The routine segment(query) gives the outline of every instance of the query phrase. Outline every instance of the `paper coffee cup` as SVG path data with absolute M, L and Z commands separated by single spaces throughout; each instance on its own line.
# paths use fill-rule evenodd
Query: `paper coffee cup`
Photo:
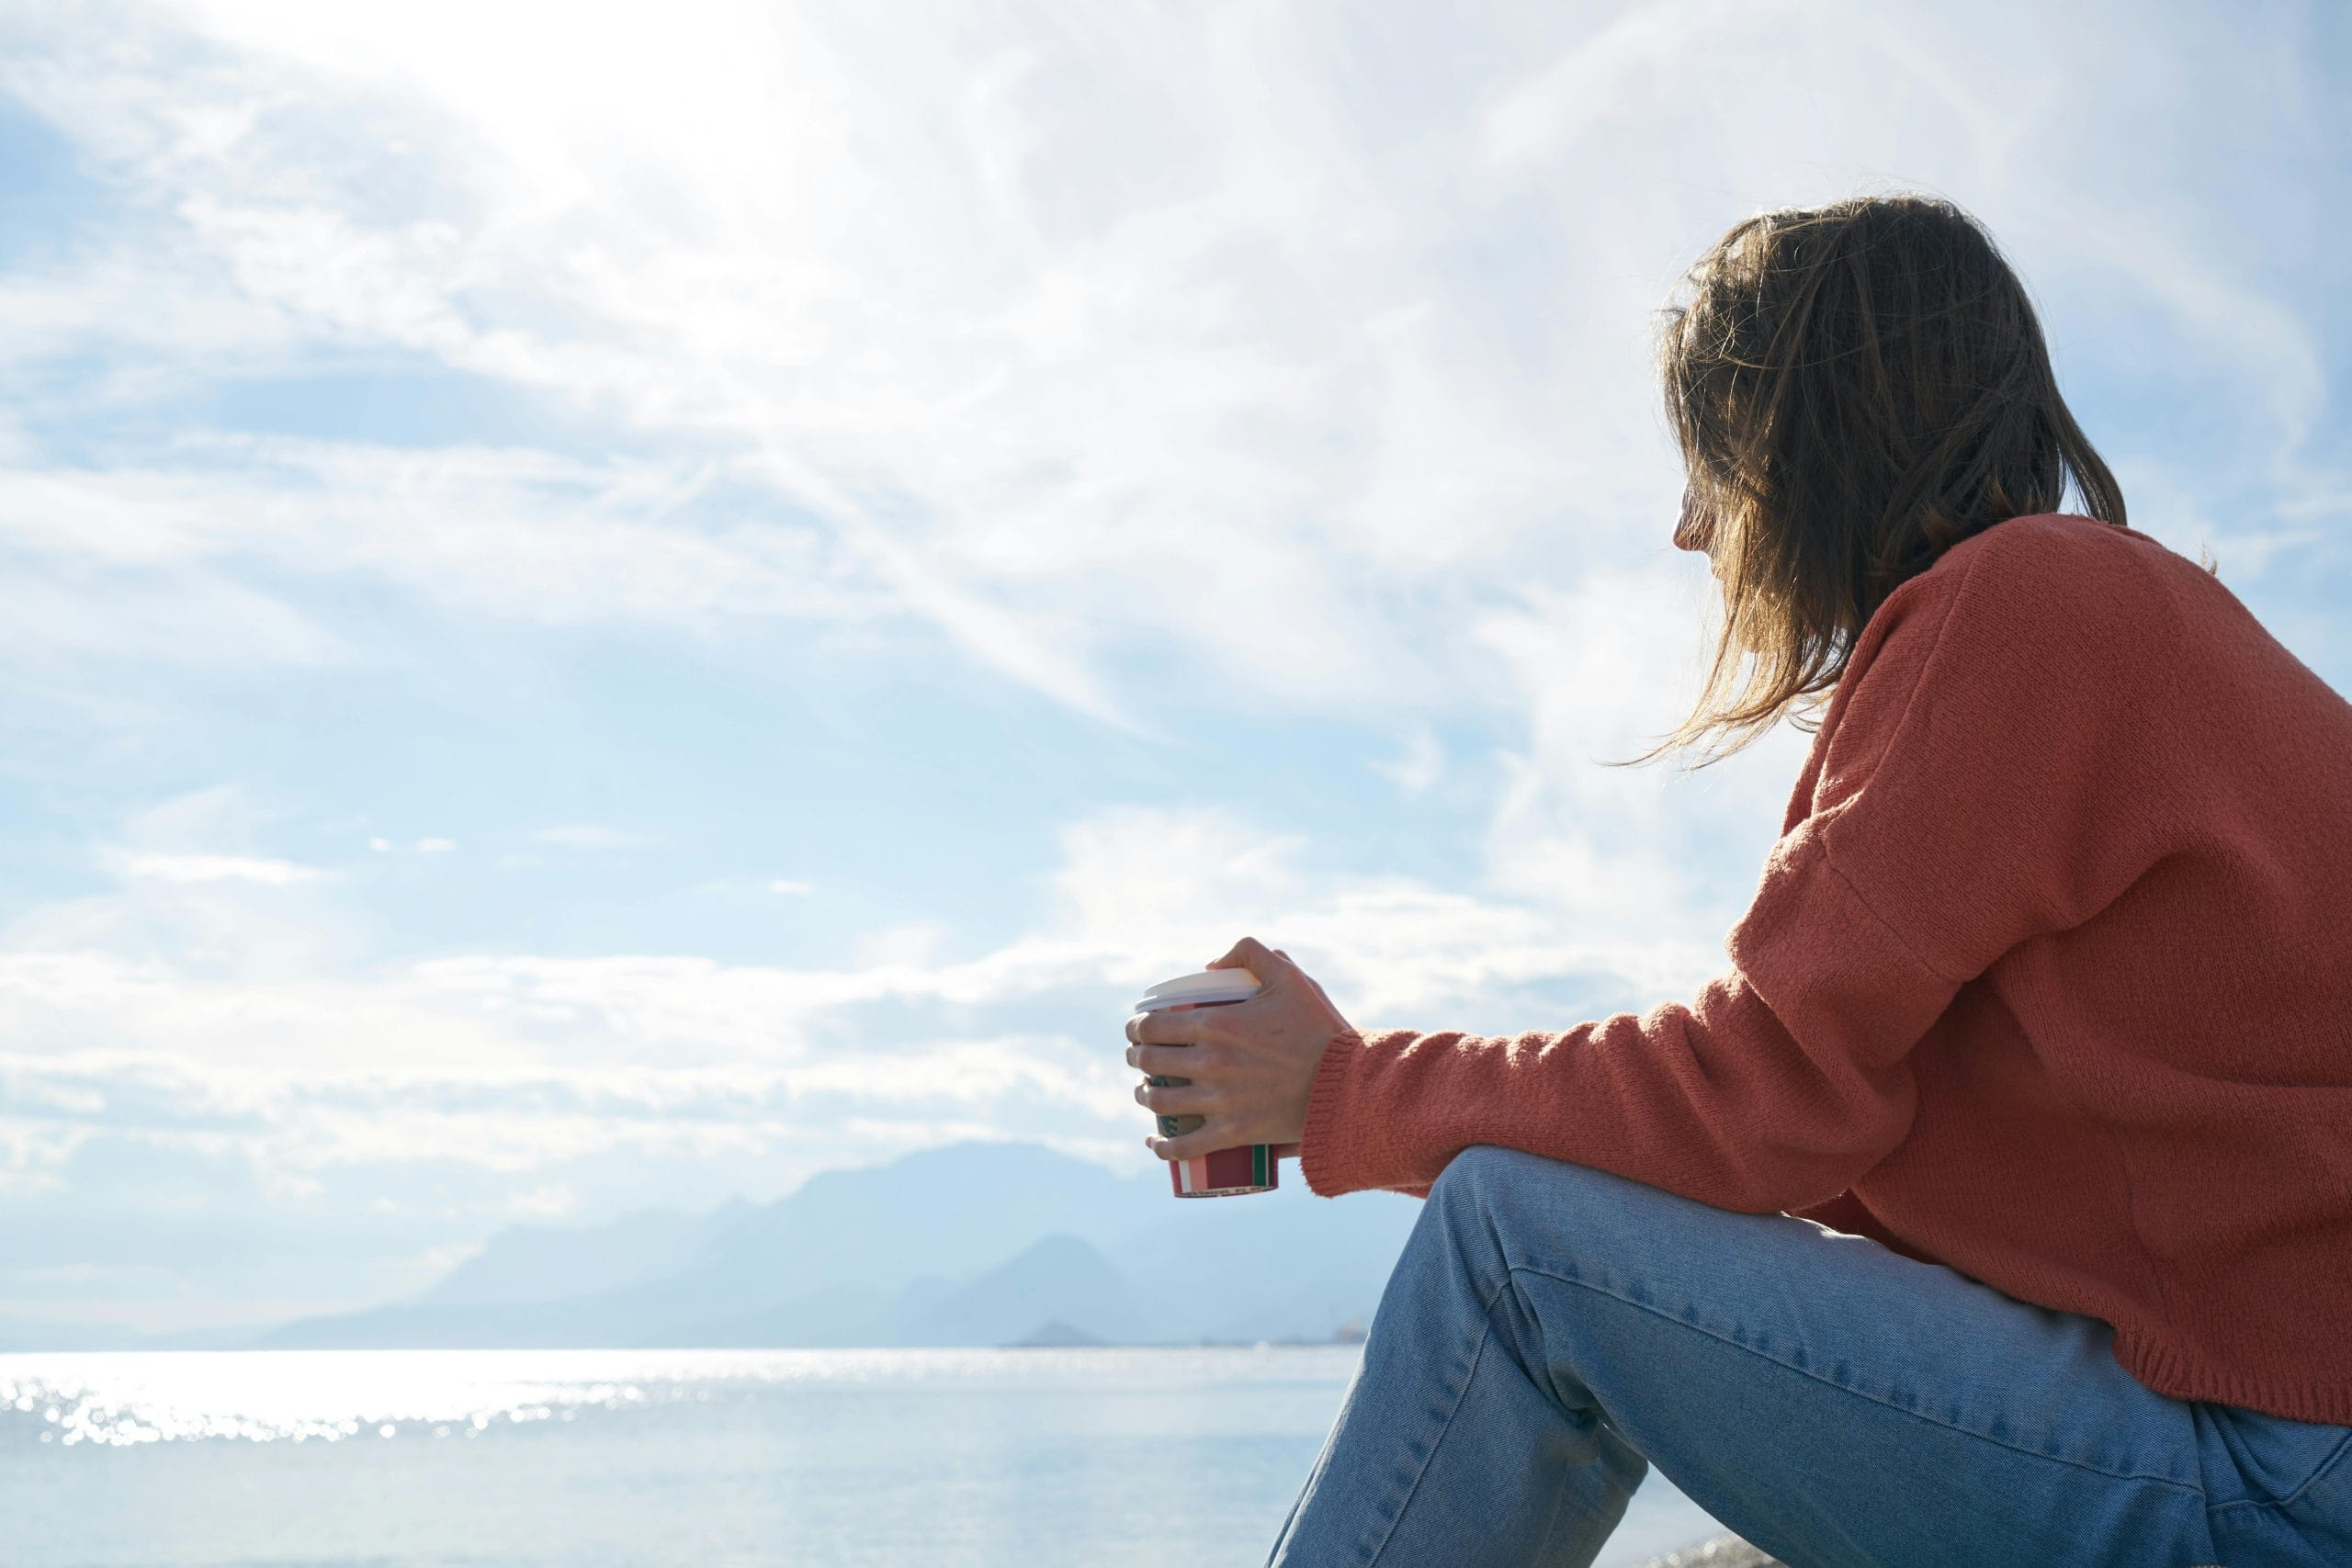
M 1205 1155 L 1169 1162 L 1173 1193 L 1183 1198 L 1203 1198 L 1267 1191 L 1277 1187 L 1278 1165 L 1273 1145 L 1256 1145 L 1215 1151 Z M 1261 987 L 1246 969 L 1226 968 L 1180 976 L 1149 987 L 1135 1006 L 1136 1012 L 1177 1011 L 1231 1005 L 1251 998 Z M 1202 1117 L 1159 1115 L 1160 1134 L 1170 1137 L 1197 1129 L 1204 1121 Z M 1155 1074 L 1148 1081 L 1159 1087 L 1182 1087 L 1191 1080 Z

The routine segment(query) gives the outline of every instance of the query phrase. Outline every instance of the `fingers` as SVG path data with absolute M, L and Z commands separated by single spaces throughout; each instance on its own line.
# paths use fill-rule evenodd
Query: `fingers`
M 1219 1108 L 1223 1104 L 1224 1096 L 1212 1088 L 1196 1085 L 1162 1085 L 1147 1083 L 1136 1086 L 1133 1092 L 1137 1102 L 1161 1115 L 1204 1115 Z
M 1245 937 L 1223 956 L 1208 964 L 1208 968 L 1244 967 L 1268 990 L 1295 977 L 1328 1003 L 1329 998 L 1319 982 L 1303 972 L 1286 950 L 1267 947 L 1253 938 Z
M 1191 1158 L 1235 1146 L 1247 1140 L 1237 1140 L 1232 1132 L 1211 1124 L 1171 1137 L 1147 1137 L 1145 1142 L 1154 1154 L 1164 1160 L 1178 1160 Z
M 1219 1064 L 1215 1053 L 1193 1046 L 1141 1044 L 1128 1046 L 1125 1057 L 1129 1066 L 1154 1076 L 1195 1077 L 1204 1069 L 1214 1073 Z
M 1329 1003 L 1328 995 L 1318 981 L 1303 971 L 1284 950 L 1273 949 L 1273 953 L 1284 964 L 1319 998 Z
M 1136 1100 L 1159 1115 L 1162 1135 L 1143 1140 L 1163 1161 L 1189 1159 L 1227 1148 L 1297 1136 L 1298 1117 L 1283 1110 L 1268 1086 L 1292 1066 L 1282 1047 L 1301 1035 L 1301 1004 L 1311 1026 L 1320 1011 L 1337 1016 L 1319 985 L 1301 972 L 1287 953 L 1245 936 L 1207 968 L 1245 970 L 1258 982 L 1261 997 L 1239 1005 L 1138 1012 L 1126 1020 L 1126 1063 L 1154 1079 L 1134 1089 Z M 1297 1145 L 1283 1142 L 1276 1152 L 1297 1157 Z
M 1244 937 L 1224 955 L 1206 965 L 1211 969 L 1232 967 L 1243 967 L 1263 987 L 1271 987 L 1278 977 L 1294 968 L 1287 956 L 1267 947 L 1254 938 Z
M 1126 1034 L 1132 1048 L 1151 1045 L 1195 1047 L 1221 1032 L 1218 1021 L 1202 1011 L 1163 1011 L 1132 1014 L 1126 1021 Z
M 1259 980 L 1263 989 L 1272 989 L 1277 983 L 1295 979 L 1304 984 L 1329 1006 L 1329 1000 L 1328 994 L 1318 981 L 1300 969 L 1286 950 L 1264 947 L 1254 939 L 1245 938 L 1224 957 L 1210 964 L 1211 968 L 1237 966 L 1246 967 Z

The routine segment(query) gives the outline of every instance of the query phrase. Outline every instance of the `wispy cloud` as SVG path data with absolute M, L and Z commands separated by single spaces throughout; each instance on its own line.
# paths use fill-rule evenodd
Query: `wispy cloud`
M 714 5 L 673 8 L 657 39 L 577 27 L 569 77 L 545 58 L 546 37 L 426 7 L 392 27 L 366 10 L 202 6 L 189 25 L 237 51 L 198 71 L 196 39 L 130 56 L 81 33 L 49 38 L 102 84 L 106 125 L 53 74 L 19 72 L 17 86 L 155 197 L 151 222 L 218 262 L 219 318 L 249 311 L 259 352 L 373 344 L 619 413 L 637 431 L 694 436 L 715 457 L 580 464 L 522 452 L 384 453 L 349 445 L 262 444 L 200 468 L 20 477 L 0 508 L 55 547 L 153 550 L 185 562 L 260 548 L 308 570 L 381 572 L 423 593 L 529 617 L 898 616 L 933 626 L 980 664 L 1105 721 L 1151 728 L 1118 671 L 1143 648 L 1170 649 L 1254 702 L 1436 705 L 1478 690 L 1476 647 L 1428 630 L 1427 616 L 1509 581 L 1569 532 L 1598 551 L 1661 531 L 1674 479 L 1643 385 L 1647 313 L 1726 205 L 1689 218 L 1675 200 L 1694 166 L 1741 190 L 1907 175 L 1975 197 L 2032 262 L 2137 282 L 2222 372 L 2288 401 L 2282 440 L 2308 429 L 2317 369 L 2290 314 L 2186 225 L 2058 220 L 2082 205 L 2010 156 L 2029 118 L 2070 125 L 2069 109 L 2013 90 L 1996 107 L 1904 23 L 1861 11 L 1696 5 L 1630 8 L 1589 29 L 1562 26 L 1553 59 L 1448 105 L 1495 175 L 1447 232 L 1408 242 L 1452 173 L 1366 145 L 1316 66 L 1324 41 L 1301 14 L 1243 35 L 1209 19 L 1080 39 L 991 26 L 967 46 L 868 52 L 799 17 Z M 1552 210 L 1593 138 L 1611 145 L 1589 193 L 1612 202 L 1609 247 L 1535 246 L 1566 293 L 1515 297 L 1516 331 L 1460 269 L 1464 253 Z M 354 175 L 349 150 L 252 105 L 315 92 L 317 68 L 354 73 L 374 111 L 416 123 L 399 164 L 418 197 L 407 211 Z M 1051 128 L 1106 112 L 1122 89 L 1162 117 L 1117 173 Z M 1821 157 L 1883 112 L 1906 169 Z M 1792 122 L 1774 106 L 1828 74 L 1840 85 L 1832 123 Z M 914 127 L 939 116 L 949 134 L 874 133 L 848 152 L 821 140 L 823 126 Z M 1277 76 L 1317 88 L 1257 97 L 1235 84 Z M 659 166 L 671 201 L 649 208 L 637 170 Z M 882 6 L 861 26 L 888 37 L 911 17 Z M 1933 123 L 1911 110 L 1918 95 L 1958 114 Z M 721 473 L 731 500 L 692 499 Z
M 174 883 L 243 882 L 277 887 L 317 880 L 324 874 L 317 868 L 284 860 L 217 854 L 177 854 L 126 853 L 119 858 L 122 874 L 130 879 Z

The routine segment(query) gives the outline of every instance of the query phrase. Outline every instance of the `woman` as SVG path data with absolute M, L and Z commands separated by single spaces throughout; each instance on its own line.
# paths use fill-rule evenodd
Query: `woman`
M 1283 1564 L 1585 1564 L 1652 1461 L 1713 1514 L 1794 1565 L 2114 1564 L 2120 1568 L 2352 1564 L 2352 707 L 2267 634 L 2214 576 L 2125 525 L 2121 495 L 2061 400 L 2027 295 L 1982 231 L 1946 203 L 1901 197 L 1770 214 L 1737 225 L 1697 266 L 1663 341 L 1664 387 L 1690 481 L 1676 543 L 1710 553 L 1728 612 L 1704 698 L 1668 747 L 1713 739 L 1733 749 L 1827 694 L 1756 900 L 1727 938 L 1730 971 L 1685 1004 L 1510 1038 L 1354 1030 L 1288 958 L 1247 940 L 1224 957 L 1265 982 L 1250 1004 L 1130 1020 L 1130 1065 L 1192 1082 L 1136 1092 L 1154 1111 L 1206 1117 L 1198 1132 L 1148 1141 L 1168 1159 L 1238 1144 L 1295 1142 L 1314 1191 L 1399 1189 L 1429 1199 L 1376 1314 L 1357 1380 L 1272 1554 Z

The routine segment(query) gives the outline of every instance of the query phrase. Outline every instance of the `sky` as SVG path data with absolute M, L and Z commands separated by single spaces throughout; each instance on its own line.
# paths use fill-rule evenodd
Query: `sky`
M 1982 218 L 2033 289 L 2069 400 L 2124 485 L 2133 525 L 2196 556 L 2336 689 L 2352 691 L 2352 325 L 2344 299 L 2352 28 L 2328 5 L 1536 4 L 780 4 L 11 3 L 0 24 L 0 1316 L 200 1330 L 372 1303 L 419 1290 L 501 1226 L 781 1197 L 811 1174 L 971 1136 L 1031 1138 L 1126 1169 L 1148 1161 L 1120 1024 L 1137 993 L 1253 934 L 1293 953 L 1354 1024 L 1516 1032 L 1687 999 L 1713 973 L 1771 843 L 1807 738 L 1791 728 L 1711 769 L 1615 768 L 1686 714 L 1701 672 L 1713 580 L 1670 543 L 1681 483 L 1651 368 L 1658 313 L 1688 263 L 1742 216 L 1863 192 L 1928 190 Z

